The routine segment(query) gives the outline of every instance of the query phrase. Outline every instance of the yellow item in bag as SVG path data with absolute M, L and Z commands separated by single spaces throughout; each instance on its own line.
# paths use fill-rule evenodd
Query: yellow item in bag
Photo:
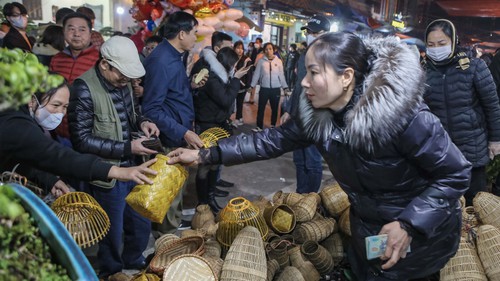
M 158 175 L 149 175 L 147 176 L 154 180 L 152 185 L 146 184 L 136 185 L 128 195 L 125 200 L 136 212 L 153 222 L 162 223 L 165 216 L 172 202 L 179 192 L 184 183 L 188 177 L 188 173 L 185 168 L 178 164 L 172 165 L 166 164 L 169 158 L 161 154 L 156 155 L 157 161 L 150 168 L 156 171 Z

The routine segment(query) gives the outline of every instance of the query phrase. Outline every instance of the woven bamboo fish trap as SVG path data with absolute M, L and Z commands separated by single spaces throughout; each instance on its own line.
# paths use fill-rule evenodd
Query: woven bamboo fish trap
M 280 190 L 281 191 L 277 191 L 273 196 L 272 199 L 272 203 L 275 204 L 284 204 L 283 201 L 284 201 L 284 197 L 285 193 L 284 192 Z
M 215 237 L 216 233 L 218 229 L 219 224 L 212 221 L 208 221 L 201 227 L 203 228 L 199 229 L 205 233 L 205 238 L 208 238 Z
M 261 195 L 254 201 L 252 201 L 252 204 L 257 207 L 258 207 L 261 214 L 263 215 L 264 211 L 267 207 L 272 207 L 272 206 L 271 202 Z
M 300 244 L 305 242 L 309 240 L 314 241 L 321 241 L 325 239 L 332 234 L 335 227 L 336 221 L 332 218 L 327 218 L 323 219 L 303 223 L 298 226 L 293 233 L 294 239 L 295 237 L 295 242 Z
M 250 201 L 242 197 L 238 197 L 230 200 L 227 206 L 219 212 L 220 220 L 216 235 L 217 240 L 222 246 L 223 250 L 227 250 L 231 245 L 238 234 L 245 226 L 250 225 L 255 227 L 260 231 L 262 241 L 266 239 L 269 232 L 268 227 L 258 208 L 252 205 Z
M 183 230 L 180 235 L 181 238 L 185 238 L 194 236 L 198 236 L 202 238 L 203 238 L 206 236 L 206 232 L 202 229 L 196 229 L 198 230 L 190 229 L 185 229 L 187 230 Z
M 305 196 L 292 206 L 292 208 L 296 216 L 296 221 L 299 222 L 306 222 L 311 220 L 314 216 L 316 212 L 318 205 L 316 197 L 313 195 L 305 195 Z
M 149 167 L 158 173 L 155 175 L 149 175 L 147 176 L 153 180 L 153 184 L 144 184 L 135 186 L 125 199 L 128 204 L 139 214 L 153 222 L 162 223 L 165 216 L 170 206 L 174 199 L 178 194 L 188 177 L 188 172 L 184 167 L 178 164 L 172 165 L 166 164 L 169 158 L 166 156 L 158 153 L 156 156 L 157 161 Z
M 321 277 L 320 273 L 318 271 L 310 261 L 306 261 L 298 267 L 296 268 L 299 270 L 303 277 L 305 281 L 319 281 Z
M 493 226 L 489 225 L 483 225 L 479 227 L 477 233 L 477 251 L 485 272 L 489 280 L 500 280 L 500 230 Z
M 305 281 L 301 273 L 297 268 L 291 266 L 287 266 L 282 272 L 277 279 L 277 281 Z
M 288 250 L 288 253 L 290 261 L 290 265 L 298 268 L 301 265 L 308 260 L 302 255 L 301 250 L 299 245 L 297 245 Z
M 341 215 L 341 213 L 347 209 L 350 205 L 347 194 L 344 192 L 338 183 L 324 187 L 320 194 L 321 199 L 323 205 L 330 215 L 337 218 Z
M 344 250 L 342 238 L 339 233 L 334 233 L 320 243 L 331 255 L 335 263 L 336 262 L 340 262 L 344 257 Z
M 161 236 L 155 241 L 155 250 L 156 252 L 160 252 L 164 247 L 168 245 L 172 242 L 181 238 L 174 234 L 165 234 Z
M 350 217 L 350 212 L 349 208 L 345 210 L 340 217 L 339 221 L 340 229 L 343 233 L 349 236 L 351 236 Z
M 499 197 L 487 192 L 480 192 L 473 198 L 473 204 L 474 208 L 479 215 L 480 220 L 484 224 L 492 225 L 498 229 L 500 229 L 500 197 Z
M 234 281 L 238 280 L 257 281 L 264 281 L 267 277 L 267 266 L 264 246 L 261 234 L 259 230 L 252 226 L 246 226 L 236 237 L 227 254 L 222 269 L 220 281 Z
M 215 127 L 208 129 L 201 133 L 199 136 L 203 143 L 205 148 L 208 148 L 217 145 L 217 141 L 221 139 L 229 137 L 230 135 L 227 131 L 219 127 Z
M 275 233 L 280 234 L 284 234 L 289 233 L 295 228 L 296 224 L 296 220 L 294 211 L 287 205 L 283 204 L 279 204 L 266 209 L 264 212 L 264 217 L 266 221 L 269 226 Z
M 318 207 L 319 206 L 320 206 L 322 202 L 321 195 L 320 197 L 319 193 L 313 192 L 311 192 L 306 195 L 312 196 L 316 199 Z
M 192 229 L 198 229 L 202 228 L 205 223 L 208 222 L 214 222 L 215 224 L 215 218 L 210 208 L 207 204 L 201 204 L 203 205 L 199 205 L 196 207 L 196 211 L 192 218 L 191 223 Z
M 299 201 L 305 197 L 303 194 L 301 194 L 294 192 L 290 192 L 292 193 L 283 193 L 283 204 L 285 204 L 291 207 L 298 203 Z
M 150 270 L 158 275 L 162 276 L 165 269 L 168 264 L 177 257 L 183 255 L 188 254 L 192 254 L 200 256 L 204 254 L 204 241 L 202 237 L 198 236 L 189 236 L 191 237 L 182 238 L 175 241 L 171 243 L 167 246 L 163 248 L 161 252 L 157 252 L 151 261 L 149 265 Z
M 451 258 L 445 266 L 440 272 L 440 281 L 487 281 L 485 273 L 480 260 L 476 252 L 475 247 L 471 243 L 467 242 L 465 238 L 461 237 L 459 248 L 455 256 Z
M 334 267 L 334 263 L 332 257 L 329 252 L 315 241 L 307 241 L 302 244 L 301 249 L 302 254 L 313 264 L 320 274 L 327 274 L 331 272 Z
M 221 245 L 215 240 L 209 240 L 205 242 L 205 252 L 203 256 L 206 257 L 208 256 L 213 257 L 220 258 L 221 256 L 221 250 L 222 252 Z
M 219 281 L 222 268 L 224 261 L 220 258 L 218 258 L 210 256 L 206 257 L 204 254 L 203 258 L 204 257 L 210 265 L 214 273 L 214 274 L 217 278 Z
M 464 196 L 461 196 L 459 200 L 460 204 L 462 209 L 466 207 L 465 204 L 466 206 L 466 201 Z
M 267 276 L 266 281 L 271 281 L 273 280 L 276 273 L 279 269 L 280 268 L 279 264 L 276 260 L 272 259 L 272 260 L 267 261 Z
M 163 281 L 217 281 L 218 279 L 216 274 L 212 268 L 207 260 L 199 256 L 190 254 L 185 254 L 187 255 L 182 255 L 175 258 L 167 265 L 165 270 L 163 274 Z
M 270 260 L 274 259 L 275 260 L 279 263 L 280 267 L 280 269 L 283 269 L 290 264 L 288 252 L 287 248 L 289 244 L 289 242 L 285 240 L 274 240 L 267 245 L 266 248 L 267 255 L 269 259 Z
M 91 246 L 104 238 L 110 227 L 109 217 L 95 199 L 88 194 L 83 192 L 71 192 L 57 198 L 52 205 L 52 209 L 71 235 L 77 244 L 83 248 Z
M 123 280 L 134 281 L 160 281 L 161 279 L 159 276 L 153 273 L 147 273 L 143 271 L 136 274 L 135 274 L 131 279 L 127 278 Z M 109 279 L 108 277 L 108 281 L 111 281 L 111 276 Z M 129 276 L 127 275 L 126 275 L 127 277 Z

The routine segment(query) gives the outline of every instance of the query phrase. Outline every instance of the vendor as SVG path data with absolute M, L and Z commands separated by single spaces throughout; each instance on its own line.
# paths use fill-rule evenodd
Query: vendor
M 20 174 L 44 188 L 46 192 L 50 192 L 57 197 L 69 191 L 68 186 L 57 177 L 64 176 L 78 179 L 84 181 L 116 179 L 122 181 L 132 180 L 140 184 L 153 182 L 146 175 L 157 173 L 148 168 L 155 160 L 149 161 L 139 166 L 123 168 L 112 165 L 103 161 L 98 156 L 87 154 L 81 154 L 61 145 L 50 138 L 49 132 L 59 125 L 67 109 L 70 93 L 65 83 L 46 92 L 33 95 L 29 103 L 18 110 L 11 109 L 0 112 L 0 171 L 10 171 L 19 163 L 15 173 Z

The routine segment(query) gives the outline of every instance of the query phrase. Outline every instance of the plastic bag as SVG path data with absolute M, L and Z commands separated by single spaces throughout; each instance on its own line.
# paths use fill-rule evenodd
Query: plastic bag
M 154 176 L 150 175 L 154 182 L 152 185 L 146 184 L 135 186 L 125 199 L 128 204 L 137 212 L 141 215 L 156 223 L 162 223 L 165 216 L 172 202 L 179 192 L 188 176 L 187 170 L 179 164 L 172 165 L 166 164 L 169 158 L 161 154 L 157 154 L 157 162 L 149 167 L 159 173 Z

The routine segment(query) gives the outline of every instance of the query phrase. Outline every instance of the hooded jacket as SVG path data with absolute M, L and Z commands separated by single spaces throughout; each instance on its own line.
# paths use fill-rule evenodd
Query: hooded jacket
M 334 114 L 330 109 L 314 109 L 304 93 L 300 97 L 298 114 L 294 119 L 275 129 L 271 129 L 252 135 L 240 135 L 227 139 L 220 140 L 203 161 L 233 164 L 268 159 L 311 143 L 317 146 L 335 178 L 348 196 L 351 204 L 350 213 L 353 252 L 349 257 L 352 264 L 367 264 L 364 239 L 368 236 L 377 235 L 385 224 L 398 220 L 407 223 L 414 231 L 410 252 L 405 259 L 401 259 L 389 270 L 381 272 L 379 260 L 375 260 L 371 270 L 389 279 L 402 280 L 427 276 L 441 269 L 457 250 L 460 237 L 461 211 L 458 200 L 466 191 L 470 177 L 471 166 L 451 140 L 437 119 L 422 102 L 423 84 L 425 78 L 417 56 L 408 48 L 393 38 L 366 40 L 365 42 L 377 57 L 364 81 L 356 89 L 351 101 L 342 113 Z

